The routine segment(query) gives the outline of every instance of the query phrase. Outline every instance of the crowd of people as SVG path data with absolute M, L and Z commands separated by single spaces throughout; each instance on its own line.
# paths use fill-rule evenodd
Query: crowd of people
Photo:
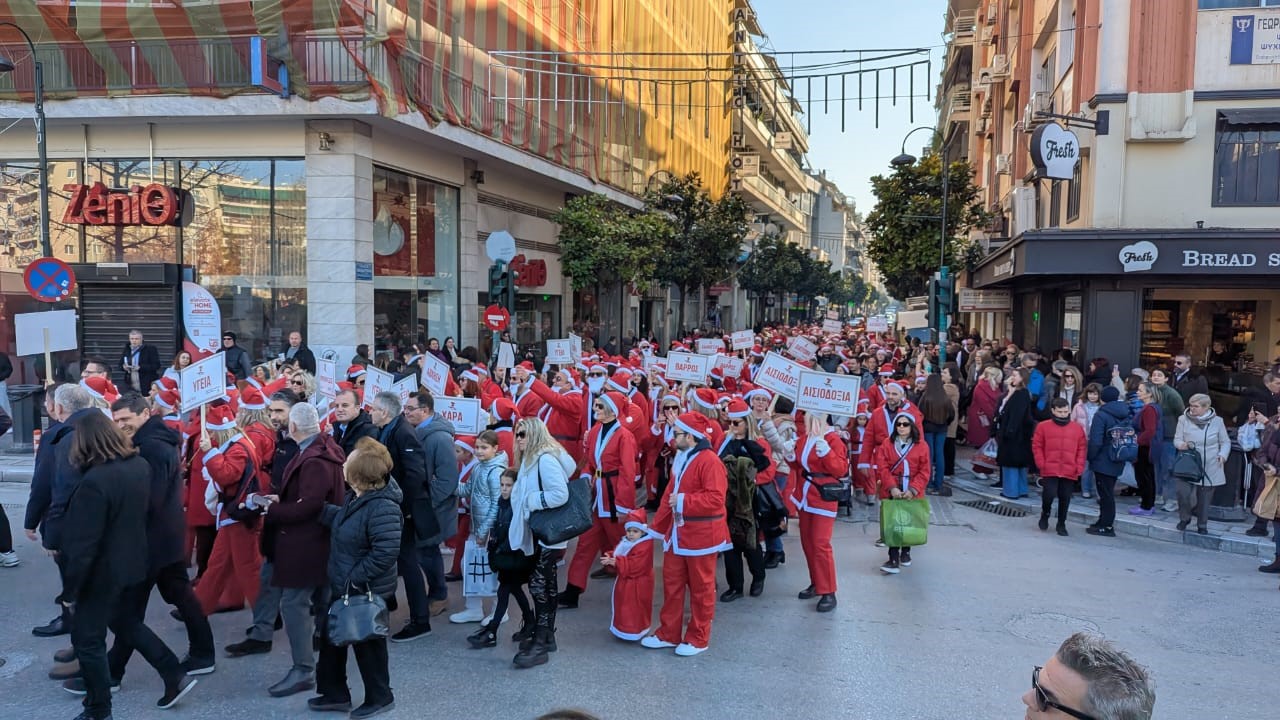
M 446 619 L 478 626 L 466 640 L 473 649 L 497 648 L 512 598 L 520 614 L 513 667 L 535 668 L 557 651 L 557 618 L 598 593 L 612 608 L 609 630 L 615 637 L 687 657 L 709 650 L 717 606 L 765 594 L 768 571 L 787 561 L 782 537 L 797 531 L 810 583 L 796 594 L 821 614 L 837 609 L 837 573 L 831 534 L 841 506 L 950 494 L 957 442 L 996 447 L 994 460 L 1005 496 L 1025 496 L 1033 467 L 1043 489 L 1042 530 L 1058 502 L 1057 532 L 1066 535 L 1067 506 L 1078 483 L 1097 496 L 1104 512 L 1090 534 L 1112 535 L 1114 485 L 1125 464 L 1134 465 L 1145 511 L 1175 496 L 1185 527 L 1195 511 L 1200 528 L 1230 442 L 1203 393 L 1176 368 L 1136 382 L 1130 406 L 1097 360 L 1086 377 L 1065 358 L 1051 361 L 970 338 L 940 347 L 847 330 L 833 335 L 808 326 L 761 328 L 750 347 L 717 353 L 744 361 L 736 375 L 717 362 L 702 383 L 668 379 L 661 356 L 695 347 L 696 336 L 660 348 L 643 340 L 620 356 L 587 348 L 573 364 L 488 369 L 483 362 L 452 363 L 447 393 L 479 400 L 489 422 L 481 433 L 463 434 L 438 413 L 432 392 L 364 394 L 366 363 L 353 362 L 331 398 L 318 391 L 313 356 L 297 336 L 283 360 L 229 371 L 223 399 L 184 413 L 175 379 L 159 372 L 146 393 L 119 393 L 96 361 L 87 361 L 82 382 L 59 385 L 48 393 L 51 425 L 39 450 L 24 528 L 56 556 L 62 581 L 59 617 L 33 631 L 42 636 L 71 635 L 72 647 L 55 652 L 52 676 L 85 697 L 85 720 L 104 719 L 134 648 L 165 680 L 159 707 L 174 706 L 216 662 L 208 615 L 252 611 L 244 639 L 224 647 L 229 658 L 268 653 L 281 629 L 289 644 L 291 664 L 266 692 L 278 698 L 315 690 L 308 707 L 369 718 L 394 706 L 387 645 L 425 638 L 450 605 L 450 582 L 462 582 L 463 608 Z M 818 349 L 809 366 L 859 378 L 860 400 L 848 416 L 806 412 L 756 381 L 768 353 L 787 353 L 796 337 L 808 337 Z M 409 616 L 401 626 L 352 641 L 330 642 L 334 601 L 361 597 L 395 610 L 400 585 Z M 142 621 L 153 587 L 187 628 L 188 648 L 181 660 Z M 1273 466 L 1280 456 L 1274 408 L 1249 417 L 1260 429 L 1260 452 Z M 1202 454 L 1204 478 L 1168 481 L 1172 459 L 1193 446 Z M 883 575 L 895 576 L 913 564 L 912 546 L 884 543 Z M 346 679 L 347 647 L 352 648 L 366 692 L 355 705 Z M 550 530 L 580 506 L 588 520 L 570 536 Z M 653 624 L 655 572 L 663 573 L 657 625 Z M 717 596 L 717 559 L 724 559 L 725 589 Z M 417 373 L 421 357 L 409 356 L 401 377 Z M 1162 405 L 1186 394 L 1186 411 Z

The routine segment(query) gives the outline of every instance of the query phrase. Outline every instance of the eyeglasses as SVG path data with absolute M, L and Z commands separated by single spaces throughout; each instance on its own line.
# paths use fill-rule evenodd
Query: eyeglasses
M 515 433 L 515 437 L 522 439 L 526 438 L 526 432 L 524 431 L 519 431 Z
M 1096 720 L 1091 716 L 1060 704 L 1054 700 L 1051 700 L 1038 683 L 1038 675 L 1043 666 L 1035 666 L 1033 670 L 1032 679 L 1032 686 L 1035 691 L 1038 708 L 1039 712 L 1044 712 L 1051 707 L 1060 711 L 1078 720 Z
M 595 373 L 591 373 L 587 376 L 593 378 L 605 378 L 606 376 L 605 374 Z
M 895 427 L 912 427 L 913 424 L 909 422 L 897 422 L 896 424 L 895 422 Z
M 296 386 L 304 386 L 304 382 L 299 380 L 292 380 L 289 384 Z
M 607 408 L 602 404 L 593 404 L 593 408 L 596 410 L 604 410 Z
M 680 407 L 672 405 L 668 405 L 670 406 L 665 406 L 661 409 L 665 412 L 666 411 L 678 411 Z
M 407 406 L 407 405 L 403 407 L 403 412 L 406 414 L 410 413 L 415 412 L 421 409 L 420 406 Z

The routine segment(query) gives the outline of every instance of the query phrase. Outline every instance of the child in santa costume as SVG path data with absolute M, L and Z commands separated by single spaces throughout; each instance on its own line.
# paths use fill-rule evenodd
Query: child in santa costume
M 612 593 L 612 610 L 610 630 L 616 637 L 629 641 L 637 641 L 647 635 L 651 626 L 654 584 L 654 540 L 663 537 L 646 526 L 646 512 L 640 508 L 629 513 L 625 528 L 625 535 L 611 553 L 602 558 L 602 565 L 616 569 L 617 576 Z

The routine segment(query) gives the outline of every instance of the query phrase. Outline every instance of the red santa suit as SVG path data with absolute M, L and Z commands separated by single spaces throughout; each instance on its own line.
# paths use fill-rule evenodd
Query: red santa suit
M 454 536 L 446 541 L 446 545 L 454 549 L 453 559 L 450 574 L 455 575 L 461 575 L 461 562 L 466 540 L 470 533 L 471 526 L 468 495 L 462 487 L 469 481 L 469 476 L 477 464 L 477 460 L 473 456 L 471 460 L 460 466 L 459 475 L 459 493 L 457 532 Z M 467 436 L 458 436 L 454 442 L 469 453 L 474 453 L 474 438 Z
M 515 386 L 513 399 L 516 405 L 517 413 L 520 418 L 530 418 L 537 417 L 545 402 L 530 388 L 538 380 L 531 376 L 528 382 Z
M 585 589 L 590 568 L 596 557 L 601 551 L 615 546 L 623 535 L 625 518 L 636 507 L 634 482 L 637 455 L 634 437 L 623 425 L 620 417 L 606 426 L 602 423 L 592 426 L 584 442 L 589 451 L 583 466 L 582 476 L 594 484 L 594 515 L 592 528 L 578 538 L 578 543 L 567 574 L 568 585 L 580 592 Z M 601 397 L 604 402 L 622 406 L 625 401 L 620 393 L 608 393 Z
M 649 529 L 645 524 L 646 515 L 643 509 L 636 509 L 629 516 L 624 529 L 637 529 L 645 533 L 639 540 L 631 540 L 624 536 L 613 550 L 612 556 L 615 562 L 616 576 L 611 598 L 612 608 L 610 631 L 618 638 L 630 641 L 640 640 L 649 633 L 651 627 L 654 591 L 654 539 L 662 539 L 661 535 Z
M 789 501 L 799 514 L 801 542 L 814 591 L 818 595 L 835 594 L 837 589 L 834 556 L 831 540 L 838 504 L 822 500 L 818 484 L 833 484 L 848 473 L 848 457 L 846 448 L 837 431 L 830 429 L 822 438 L 806 436 L 804 420 L 797 418 L 797 435 L 793 457 L 787 458 L 791 474 L 789 481 Z
M 711 446 L 705 417 L 687 412 L 677 420 L 677 428 L 698 440 L 694 448 L 678 453 L 673 462 L 672 478 L 662 496 L 652 528 L 664 536 L 663 584 L 664 596 L 656 638 L 660 643 L 689 645 L 694 651 L 708 648 L 715 611 L 716 564 L 718 553 L 731 548 L 726 517 L 727 476 L 724 465 Z M 690 621 L 682 632 L 686 594 L 690 602 Z
M 211 501 L 201 500 L 205 506 L 213 504 L 217 533 L 206 571 L 194 592 L 206 616 L 223 607 L 241 608 L 256 601 L 259 589 L 259 576 L 262 559 L 259 551 L 257 531 L 227 516 L 226 506 L 237 502 L 243 482 L 254 475 L 259 465 L 252 445 L 244 435 L 237 432 L 220 446 L 212 447 L 201 455 L 201 473 L 206 481 Z M 210 414 L 209 429 L 231 429 L 236 426 L 228 406 L 224 417 L 216 419 Z
M 550 433 L 566 450 L 579 466 L 583 463 L 584 451 L 580 431 L 582 409 L 582 391 L 576 388 L 562 394 L 538 379 L 533 379 L 529 388 L 544 404 L 538 415 L 545 423 Z
M 894 417 L 897 413 L 905 412 L 911 415 L 915 420 L 918 428 L 923 432 L 923 420 L 919 409 L 905 399 L 897 410 L 891 410 L 885 405 L 873 407 L 863 440 L 858 462 L 859 469 L 866 474 L 872 470 L 872 455 L 875 449 L 887 438 L 891 435 Z
M 927 444 L 922 441 L 914 442 L 901 452 L 891 437 L 880 444 L 875 451 L 875 473 L 878 495 L 882 499 L 892 498 L 891 489 L 912 490 L 917 497 L 924 497 L 931 471 L 930 458 Z

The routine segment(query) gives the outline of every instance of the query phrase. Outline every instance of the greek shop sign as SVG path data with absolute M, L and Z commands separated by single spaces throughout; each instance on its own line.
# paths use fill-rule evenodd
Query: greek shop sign
M 1237 65 L 1264 64 L 1280 64 L 1280 10 L 1246 15 L 1236 15 L 1232 17 L 1231 30 L 1230 64 Z

